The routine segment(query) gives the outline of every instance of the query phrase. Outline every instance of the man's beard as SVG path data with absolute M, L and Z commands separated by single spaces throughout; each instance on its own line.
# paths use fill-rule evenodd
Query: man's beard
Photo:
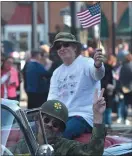
M 53 128 L 47 128 L 45 127 L 46 136 L 48 141 L 49 142 L 53 142 L 55 139 L 56 138 L 61 136 L 61 133 L 59 132 L 55 132 L 51 129 Z
M 53 142 L 57 136 L 57 132 L 55 132 L 50 128 L 45 128 L 45 133 L 47 140 L 49 144 L 53 143 Z M 39 144 L 44 144 L 44 140 L 42 139 L 44 139 L 42 133 L 43 132 L 39 132 L 37 136 L 37 141 L 38 139 Z
M 51 128 L 45 128 L 46 135 L 47 139 L 50 138 L 56 137 L 57 133 L 56 135 L 56 131 L 55 133 Z
M 44 128 L 46 137 L 49 144 L 53 144 L 57 137 L 61 137 L 63 135 L 61 134 L 63 133 L 59 132 L 54 131 L 52 127 L 45 126 L 47 125 L 45 123 Z M 44 138 L 43 137 L 42 130 L 40 126 L 39 126 L 36 128 L 37 140 L 39 144 L 44 144 L 44 139 L 43 141 Z

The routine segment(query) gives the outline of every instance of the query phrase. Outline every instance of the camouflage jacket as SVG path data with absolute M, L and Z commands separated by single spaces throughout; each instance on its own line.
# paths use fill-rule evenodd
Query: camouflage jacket
M 56 138 L 54 141 L 53 147 L 55 151 L 54 155 L 57 156 L 102 156 L 103 154 L 104 148 L 105 134 L 106 136 L 105 126 L 102 124 L 95 124 L 92 131 L 92 136 L 90 141 L 86 144 L 78 142 L 73 140 L 69 140 L 64 138 Z M 24 154 L 29 153 L 28 149 L 27 148 L 27 144 L 26 146 L 25 142 L 20 141 L 15 148 L 11 150 L 14 154 Z

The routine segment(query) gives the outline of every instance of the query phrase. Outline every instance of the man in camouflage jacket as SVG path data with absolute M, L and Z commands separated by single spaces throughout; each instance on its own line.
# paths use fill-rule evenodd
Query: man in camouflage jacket
M 103 114 L 105 110 L 106 106 L 105 99 L 104 101 L 103 94 L 104 90 L 103 88 L 99 97 L 98 96 L 98 91 L 96 90 L 94 98 L 93 110 L 94 116 L 94 125 L 93 127 L 91 140 L 86 144 L 82 143 L 72 140 L 68 140 L 64 138 L 61 137 L 61 134 L 64 130 L 66 125 L 65 124 L 68 117 L 68 111 L 65 105 L 59 101 L 57 100 L 50 100 L 44 103 L 39 110 L 43 113 L 43 120 L 45 127 L 46 134 L 48 141 L 48 142 L 54 149 L 54 155 L 57 156 L 102 156 L 103 154 L 104 147 L 105 133 L 106 135 L 105 127 L 103 123 Z M 26 144 L 22 139 L 16 146 L 10 149 L 11 150 L 13 154 L 25 154 L 29 153 Z M 43 138 L 40 127 L 39 122 L 36 124 L 38 125 L 37 140 L 40 145 L 44 144 L 43 143 Z

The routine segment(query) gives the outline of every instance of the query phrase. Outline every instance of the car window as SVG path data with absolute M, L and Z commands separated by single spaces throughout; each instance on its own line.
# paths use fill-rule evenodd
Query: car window
M 1 109 L 1 155 L 8 155 L 25 154 L 23 155 L 30 153 L 30 152 L 27 145 L 25 140 L 24 135 L 15 117 L 8 109 L 2 108 Z

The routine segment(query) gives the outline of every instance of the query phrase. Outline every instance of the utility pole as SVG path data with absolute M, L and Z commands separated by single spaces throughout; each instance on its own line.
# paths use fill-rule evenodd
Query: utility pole
M 75 1 L 71 1 L 70 3 L 71 17 L 71 32 L 74 36 L 75 34 L 76 39 L 77 38 L 76 25 L 76 8 Z
M 49 35 L 48 37 L 49 29 L 49 2 L 47 1 L 42 2 L 44 3 L 44 41 L 45 39 L 46 43 L 49 43 Z
M 31 49 L 34 48 L 38 48 L 38 40 L 37 27 L 37 2 L 35 1 L 30 2 L 32 3 L 32 34 L 31 41 L 32 41 L 31 45 L 32 45 Z
M 117 2 L 116 1 L 112 1 L 112 51 L 114 56 L 115 54 L 115 48 L 116 34 L 116 30 L 117 16 Z
M 75 23 L 76 27 L 76 32 L 77 36 L 76 34 L 78 40 L 83 43 L 87 42 L 88 35 L 87 30 L 83 29 L 82 31 L 81 29 L 81 25 L 79 20 L 77 16 L 77 13 L 85 9 L 87 9 L 86 4 L 85 6 L 85 2 L 81 2 L 77 1 L 75 3 L 75 8 L 76 8 L 75 12 L 76 10 L 75 15 L 76 25 Z

